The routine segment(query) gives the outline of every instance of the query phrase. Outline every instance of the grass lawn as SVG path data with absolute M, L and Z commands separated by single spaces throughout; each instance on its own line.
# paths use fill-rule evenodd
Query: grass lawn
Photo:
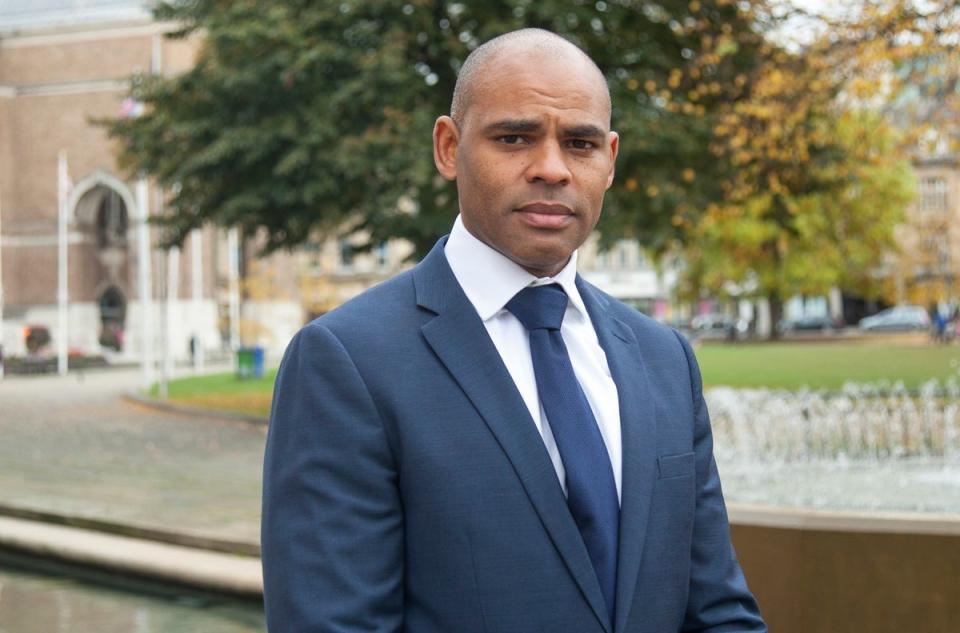
M 177 402 L 196 406 L 220 409 L 264 416 L 269 416 L 274 379 L 276 374 L 276 369 L 265 371 L 264 378 L 240 380 L 232 373 L 217 374 L 177 379 L 170 382 L 168 386 L 169 398 Z M 157 397 L 157 387 L 151 390 L 151 397 Z
M 815 343 L 704 344 L 696 349 L 706 386 L 763 387 L 798 389 L 803 387 L 837 389 L 848 381 L 863 383 L 903 381 L 907 388 L 915 388 L 933 377 L 942 380 L 957 373 L 956 365 L 960 362 L 960 347 L 954 346 L 875 344 L 843 342 Z
M 705 344 L 696 349 L 706 386 L 763 387 L 799 389 L 804 387 L 838 389 L 846 382 L 903 381 L 908 388 L 915 388 L 931 378 L 943 379 L 957 373 L 960 363 L 960 346 L 869 344 L 845 342 L 813 343 Z M 269 413 L 275 370 L 271 370 L 260 380 L 237 380 L 232 373 L 178 379 L 169 383 L 169 395 L 172 400 L 186 404 L 249 413 L 266 417 Z M 156 388 L 151 395 L 156 396 Z

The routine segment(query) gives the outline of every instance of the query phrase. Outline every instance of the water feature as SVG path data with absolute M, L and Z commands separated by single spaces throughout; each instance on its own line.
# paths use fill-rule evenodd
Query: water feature
M 66 569 L 46 562 L 21 560 L 3 555 L 0 559 L 0 633 L 160 633 L 183 632 L 224 633 L 263 633 L 266 627 L 262 608 L 260 604 L 134 581 L 113 579 L 95 572 Z
M 717 460 L 729 502 L 856 510 L 876 510 L 960 514 L 960 382 L 952 376 L 943 382 L 931 381 L 912 392 L 901 384 L 847 385 L 837 392 L 804 390 L 793 392 L 780 390 L 713 388 L 706 393 L 714 430 Z

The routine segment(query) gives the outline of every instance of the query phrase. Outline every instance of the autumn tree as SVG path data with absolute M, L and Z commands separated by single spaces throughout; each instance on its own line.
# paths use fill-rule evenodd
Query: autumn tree
M 952 137 L 941 115 L 955 110 L 957 93 L 957 54 L 949 42 L 957 37 L 956 3 L 916 3 L 892 0 L 845 5 L 843 16 L 817 16 L 794 10 L 790 16 L 818 20 L 820 37 L 800 45 L 771 38 L 761 50 L 763 59 L 744 99 L 731 104 L 716 126 L 710 153 L 732 166 L 736 173 L 703 216 L 677 216 L 674 221 L 686 227 L 688 238 L 683 243 L 687 293 L 738 294 L 768 299 L 775 325 L 784 300 L 796 294 L 824 294 L 831 286 L 873 297 L 882 291 L 878 273 L 885 258 L 898 249 L 894 231 L 901 222 L 914 190 L 908 162 L 923 149 L 919 141 Z

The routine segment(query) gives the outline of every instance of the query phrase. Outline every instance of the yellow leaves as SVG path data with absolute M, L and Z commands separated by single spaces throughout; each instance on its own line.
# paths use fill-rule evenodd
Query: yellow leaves
M 684 182 L 688 183 L 692 183 L 694 180 L 696 175 L 694 170 L 690 168 L 685 168 L 682 172 L 682 178 Z
M 668 86 L 672 89 L 677 89 L 680 85 L 682 80 L 683 74 L 681 70 L 677 69 L 671 69 L 668 79 Z
M 650 184 L 646 189 L 646 193 L 648 197 L 653 198 L 657 197 L 659 194 L 659 187 L 654 184 Z
M 627 81 L 627 88 L 632 91 L 636 91 L 639 86 L 639 82 L 634 78 L 632 78 Z
M 767 184 L 768 188 L 772 193 L 777 194 L 784 193 L 784 188 L 781 183 L 778 174 L 774 173 L 769 173 L 767 179 Z
M 777 241 L 777 249 L 778 253 L 782 256 L 786 255 L 790 249 L 790 244 L 788 238 L 785 234 L 779 234 Z
M 638 187 L 638 183 L 636 179 L 631 177 L 626 180 L 625 186 L 627 190 L 631 192 L 635 192 Z
M 644 84 L 644 88 L 648 94 L 652 94 L 656 92 L 657 88 L 656 82 L 649 78 Z
M 701 3 L 697 0 L 691 0 L 688 5 L 689 9 L 691 13 L 695 13 L 699 12 L 701 8 Z

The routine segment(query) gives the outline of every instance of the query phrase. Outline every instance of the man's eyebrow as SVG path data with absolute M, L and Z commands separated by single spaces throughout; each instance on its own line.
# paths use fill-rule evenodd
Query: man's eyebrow
M 562 132 L 564 137 L 591 138 L 600 138 L 606 136 L 606 131 L 596 125 L 588 124 L 581 125 L 576 125 L 569 127 L 563 128 Z
M 484 129 L 487 133 L 500 132 L 511 134 L 530 133 L 540 131 L 542 127 L 541 123 L 534 119 L 503 119 L 505 120 L 496 121 L 487 125 Z

